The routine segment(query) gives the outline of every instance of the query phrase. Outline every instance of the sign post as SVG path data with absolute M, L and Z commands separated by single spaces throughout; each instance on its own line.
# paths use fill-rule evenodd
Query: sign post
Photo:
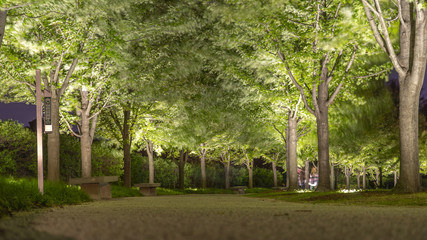
M 41 72 L 40 70 L 36 70 L 36 108 L 37 130 L 37 155 L 38 177 L 38 186 L 39 190 L 43 195 L 43 188 L 44 190 L 43 183 L 43 151 L 42 130 L 42 103 L 41 99 L 42 95 L 41 88 Z

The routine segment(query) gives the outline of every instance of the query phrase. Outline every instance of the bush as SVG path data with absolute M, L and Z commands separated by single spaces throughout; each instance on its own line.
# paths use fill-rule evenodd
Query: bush
M 36 161 L 33 160 L 36 159 L 36 137 L 34 133 L 27 129 L 17 122 L 13 121 L 0 121 L 0 175 L 19 176 L 23 177 L 34 176 L 37 170 Z
M 8 178 L 0 177 L 0 217 L 11 213 L 17 211 L 29 210 L 33 208 L 46 207 L 68 204 L 77 204 L 83 202 L 91 201 L 88 195 L 82 191 L 80 191 L 78 187 L 73 186 L 69 186 L 64 183 L 56 182 L 58 183 L 45 182 L 44 192 L 43 196 L 39 191 L 36 179 L 21 179 L 9 177 Z

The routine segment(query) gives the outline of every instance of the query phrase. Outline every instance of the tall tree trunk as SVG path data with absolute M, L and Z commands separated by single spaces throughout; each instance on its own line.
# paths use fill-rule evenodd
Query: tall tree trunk
M 60 181 L 60 144 L 59 121 L 59 99 L 55 90 L 54 92 L 53 90 L 51 100 L 51 114 L 52 132 L 48 134 L 47 146 L 48 154 L 48 164 L 47 162 L 48 168 L 48 172 L 47 176 L 48 180 L 53 181 Z
M 3 38 L 5 33 L 5 28 L 6 24 L 7 14 L 8 11 L 6 11 L 0 10 L 0 46 L 1 48 Z
M 225 187 L 226 189 L 230 189 L 230 172 L 231 162 L 229 158 L 228 159 L 228 160 L 225 164 Z
M 318 88 L 318 105 L 319 111 L 316 118 L 317 126 L 318 148 L 319 170 L 319 176 L 318 191 L 330 191 L 330 179 L 329 172 L 330 174 L 329 153 L 329 137 L 328 114 L 328 108 L 327 104 L 328 98 L 328 86 L 326 82 L 327 74 L 327 67 L 326 70 L 322 72 L 322 76 L 325 75 L 324 77 L 321 77 L 321 82 Z
M 335 189 L 335 171 L 334 166 L 335 165 L 331 164 L 330 171 L 330 189 L 333 190 Z
M 179 171 L 179 182 L 178 180 L 179 185 L 179 189 L 184 189 L 185 185 L 185 177 L 184 172 L 185 164 L 187 160 L 188 156 L 188 152 L 183 150 L 180 150 L 180 156 L 178 165 Z
M 86 91 L 82 91 L 81 94 L 82 99 L 81 102 L 81 112 L 80 116 L 81 124 L 80 131 L 81 129 L 81 136 L 80 140 L 81 144 L 81 150 L 82 170 L 82 177 L 91 177 L 91 148 L 92 140 L 90 134 L 90 122 L 88 110 L 89 99 L 88 98 L 88 92 Z
M 277 173 L 276 164 L 273 160 L 272 164 L 273 178 L 273 183 L 274 187 L 277 187 L 278 186 L 277 181 Z
M 124 171 L 124 186 L 130 188 L 131 186 L 131 158 L 130 156 L 131 150 L 129 125 L 130 115 L 130 110 L 123 109 L 123 126 L 122 131 L 123 151 Z
M 363 166 L 362 177 L 362 183 L 363 189 L 366 189 L 366 168 L 367 167 Z
M 206 174 L 206 154 L 207 150 L 205 149 L 203 144 L 202 143 L 201 156 L 201 184 L 203 189 L 205 189 L 207 187 Z
M 377 167 L 375 170 L 375 181 L 376 189 L 380 188 L 379 187 L 379 171 Z
M 394 186 L 396 186 L 398 181 L 398 177 L 397 170 L 395 170 L 394 173 Z
M 360 174 L 361 176 L 360 170 L 356 173 L 357 183 L 357 189 L 360 189 Z
M 399 50 L 398 54 L 393 47 L 391 38 L 387 31 L 386 22 L 382 14 L 376 14 L 377 11 L 381 12 L 379 1 L 374 0 L 375 8 L 371 6 L 368 1 L 362 1 L 363 3 L 366 16 L 375 38 L 381 48 L 389 57 L 395 69 L 399 76 L 399 119 L 400 141 L 400 178 L 394 190 L 404 192 L 417 192 L 421 190 L 419 167 L 418 124 L 419 98 L 424 79 L 427 55 L 427 9 L 419 2 L 416 6 L 417 1 L 413 1 L 405 0 L 397 1 L 399 13 Z
M 147 140 L 147 151 L 149 167 L 149 182 L 150 184 L 154 183 L 154 155 L 153 142 L 149 140 Z
M 310 171 L 310 161 L 307 159 L 306 158 L 305 165 L 305 183 L 304 185 L 306 190 L 310 189 L 309 183 Z
M 350 189 L 350 179 L 352 168 L 350 168 L 346 166 L 345 167 L 345 171 L 346 183 L 346 187 L 349 191 Z
M 248 186 L 249 184 L 248 188 L 253 188 L 253 160 L 251 161 L 246 153 L 246 164 L 245 164 L 248 170 Z
M 382 167 L 379 167 L 379 188 L 382 188 L 383 186 L 383 174 Z
M 288 190 L 291 191 L 299 189 L 298 181 L 297 166 L 297 139 L 298 141 L 297 132 L 297 126 L 298 126 L 296 117 L 292 117 L 291 118 L 292 114 L 289 114 L 288 121 L 288 126 L 286 134 L 287 142 L 287 153 L 288 165 L 287 167 L 289 179 L 289 186 Z

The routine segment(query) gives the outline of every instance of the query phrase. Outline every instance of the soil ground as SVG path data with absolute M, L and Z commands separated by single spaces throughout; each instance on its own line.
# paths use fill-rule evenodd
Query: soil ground
M 159 239 L 166 240 L 196 239 L 204 240 L 219 239 L 223 240 L 284 239 L 383 239 L 391 240 L 398 239 L 427 239 L 427 207 L 389 207 L 337 206 L 326 204 L 309 204 L 293 203 L 264 199 L 250 198 L 239 195 L 179 195 L 174 196 L 140 197 L 115 199 L 104 201 L 98 201 L 81 205 L 41 210 L 35 212 L 19 214 L 11 219 L 3 219 L 0 223 L 0 239 L 44 239 L 48 240 L 63 239 L 88 240 L 118 240 L 122 239 L 155 240 Z

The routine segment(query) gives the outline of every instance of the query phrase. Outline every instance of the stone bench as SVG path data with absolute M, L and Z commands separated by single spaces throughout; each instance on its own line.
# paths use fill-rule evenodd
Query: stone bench
M 273 187 L 272 189 L 276 191 L 282 191 L 286 190 L 286 187 Z
M 78 178 L 73 178 L 69 179 L 69 184 L 74 185 L 80 185 L 81 189 L 87 193 L 90 197 L 91 199 L 95 200 L 106 199 L 110 199 L 112 198 L 111 193 L 111 187 L 110 183 L 118 181 L 118 176 L 100 176 L 96 177 Z
M 134 186 L 139 188 L 140 193 L 144 196 L 155 196 L 157 195 L 156 190 L 157 187 L 160 187 L 161 184 L 159 183 L 140 183 L 138 184 L 134 184 Z
M 245 194 L 245 189 L 247 189 L 247 186 L 233 186 L 235 187 L 231 187 L 231 191 L 232 190 L 234 194 Z

